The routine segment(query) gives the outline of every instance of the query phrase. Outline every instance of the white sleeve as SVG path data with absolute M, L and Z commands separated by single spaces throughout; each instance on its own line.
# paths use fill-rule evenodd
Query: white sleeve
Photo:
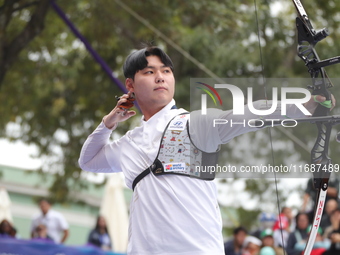
M 116 146 L 114 146 L 114 142 L 110 144 L 109 140 L 112 130 L 106 127 L 102 121 L 101 123 L 95 130 L 87 139 L 84 144 L 82 148 L 78 162 L 81 169 L 85 171 L 105 173 L 112 172 L 118 172 L 122 170 L 113 168 L 109 163 L 105 155 L 114 155 Z
M 69 229 L 69 225 L 64 216 L 60 213 L 59 218 L 60 228 L 63 230 L 67 230 Z
M 281 115 L 281 111 L 280 102 L 279 102 L 275 111 L 268 115 L 264 115 L 260 116 L 255 114 L 250 111 L 247 105 L 245 105 L 244 110 L 244 115 L 233 115 L 232 111 L 222 111 L 219 117 L 223 119 L 228 121 L 228 123 L 224 125 L 218 125 L 218 128 L 221 140 L 223 144 L 227 143 L 235 137 L 245 133 L 260 130 L 253 125 L 249 125 L 248 121 L 254 120 L 265 119 L 274 119 L 278 120 L 298 118 L 304 118 L 308 117 L 304 115 L 299 108 L 294 105 L 287 105 L 287 110 L 286 115 Z M 261 100 L 253 102 L 254 108 L 263 110 L 271 108 L 272 101 Z
M 220 109 L 207 109 L 207 114 L 202 116 L 201 111 L 195 111 L 191 113 L 190 118 L 190 126 L 189 124 L 191 138 L 196 146 L 200 149 L 206 152 L 215 152 L 218 148 L 219 145 L 227 143 L 235 137 L 245 133 L 260 130 L 258 128 L 248 124 L 248 120 L 271 119 L 307 118 L 295 105 L 287 105 L 287 115 L 285 116 L 281 115 L 281 110 L 279 102 L 278 106 L 274 112 L 270 115 L 260 116 L 252 113 L 246 105 L 244 107 L 244 115 L 234 115 L 232 110 L 227 111 L 223 111 Z M 253 103 L 255 109 L 270 109 L 271 105 L 271 101 L 260 100 Z

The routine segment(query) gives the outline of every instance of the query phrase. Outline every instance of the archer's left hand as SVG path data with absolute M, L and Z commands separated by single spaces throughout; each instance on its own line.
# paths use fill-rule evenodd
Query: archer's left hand
M 335 107 L 336 103 L 336 101 L 333 95 L 331 95 L 331 100 L 329 101 L 327 101 L 325 97 L 320 95 L 312 95 L 310 99 L 307 103 L 304 104 L 305 108 L 312 114 L 314 114 L 315 109 L 317 108 L 319 104 L 331 109 L 329 110 L 331 110 Z

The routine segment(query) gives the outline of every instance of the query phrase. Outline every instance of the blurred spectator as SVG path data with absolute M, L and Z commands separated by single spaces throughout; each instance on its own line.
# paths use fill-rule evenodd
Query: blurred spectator
M 41 224 L 40 224 L 34 229 L 33 234 L 33 238 L 31 239 L 35 240 L 49 242 L 54 242 L 53 239 L 48 236 L 47 231 L 47 227 L 45 225 Z
M 289 234 L 290 230 L 290 224 L 293 218 L 291 208 L 287 207 L 283 207 L 275 223 L 274 224 L 273 228 L 274 234 L 273 232 L 274 242 L 275 246 L 280 247 L 286 247 Z
M 331 213 L 330 218 L 331 225 L 325 229 L 324 234 L 324 238 L 330 238 L 330 234 L 334 232 L 339 229 L 340 221 L 340 209 L 338 208 L 337 208 Z
M 322 237 L 322 228 L 320 227 L 319 226 L 318 231 L 315 240 L 314 245 L 313 243 L 313 248 L 311 252 L 311 255 L 322 255 L 330 246 L 329 240 Z M 312 226 L 313 225 L 309 225 L 309 226 L 307 229 L 307 233 L 310 233 Z
M 16 236 L 17 231 L 16 230 L 8 220 L 5 219 L 1 221 L 0 226 L 0 238 L 15 238 Z
M 60 213 L 51 209 L 51 205 L 49 201 L 45 199 L 41 199 L 39 203 L 40 208 L 41 212 L 33 218 L 31 228 L 31 237 L 34 238 L 34 230 L 41 224 L 46 226 L 48 235 L 54 242 L 59 243 L 64 243 L 67 238 L 69 234 L 68 228 L 69 228 L 68 224 L 63 215 Z
M 269 228 L 267 229 L 262 231 L 260 235 L 260 236 L 262 243 L 262 247 L 260 253 L 261 254 L 266 254 L 264 253 L 270 254 L 272 250 L 274 251 L 274 255 L 285 255 L 284 249 L 280 247 L 277 247 L 274 245 L 273 230 Z M 266 247 L 270 247 L 273 249 L 264 249 Z M 264 250 L 262 253 L 263 248 Z
M 258 255 L 260 251 L 262 243 L 258 238 L 251 236 L 247 236 L 244 242 L 244 247 L 242 250 L 242 255 Z
M 106 222 L 104 217 L 102 216 L 98 216 L 97 219 L 95 229 L 92 230 L 89 235 L 88 239 L 88 243 L 96 246 L 102 249 L 103 250 L 111 250 L 112 248 L 111 240 L 108 232 Z
M 295 218 L 296 220 L 296 228 L 293 232 L 289 234 L 287 245 L 285 248 L 287 252 L 288 255 L 300 255 L 301 253 L 304 249 L 308 236 L 308 234 L 307 229 L 309 225 L 309 221 L 308 214 L 304 213 L 298 213 Z
M 307 183 L 304 196 L 303 199 L 303 204 L 301 210 L 304 212 L 308 213 L 309 217 L 309 221 L 311 224 L 313 220 L 314 210 L 314 206 L 316 198 L 317 192 L 317 191 L 314 187 L 313 178 L 310 178 Z M 340 185 L 339 179 L 335 176 L 337 175 L 331 175 L 330 179 L 329 179 L 327 191 L 326 202 L 330 199 L 335 199 L 336 201 L 338 200 L 339 192 L 339 183 Z
M 332 212 L 336 210 L 338 207 L 338 202 L 334 199 L 330 199 L 326 202 L 325 206 L 325 210 L 323 215 L 321 219 L 320 226 L 321 228 L 325 230 L 327 227 L 331 226 L 331 216 Z
M 233 239 L 232 239 L 228 241 L 224 244 L 225 252 L 226 255 L 240 255 L 242 254 L 242 250 L 243 244 L 246 238 L 248 231 L 247 233 L 247 229 L 241 226 L 236 228 L 233 231 Z
M 260 224 L 258 229 L 252 233 L 251 234 L 251 235 L 256 237 L 260 239 L 262 238 L 260 236 L 263 231 L 270 228 L 271 229 L 272 229 L 274 224 L 276 220 L 276 216 L 275 214 L 262 212 L 259 217 L 259 222 Z
M 331 243 L 330 248 L 323 254 L 326 255 L 339 255 L 340 253 L 340 210 L 338 207 L 336 210 L 332 212 L 331 217 L 331 221 L 332 225 L 326 229 L 324 237 L 325 236 L 327 236 Z

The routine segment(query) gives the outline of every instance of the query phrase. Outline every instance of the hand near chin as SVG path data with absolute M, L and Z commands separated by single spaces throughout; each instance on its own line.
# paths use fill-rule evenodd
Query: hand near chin
M 110 129 L 111 129 L 116 126 L 119 122 L 122 122 L 128 119 L 136 114 L 136 112 L 132 110 L 128 110 L 133 106 L 134 97 L 132 92 L 127 93 L 129 94 L 125 94 L 118 98 L 117 97 L 118 101 L 116 106 L 108 115 L 104 116 L 103 121 L 106 127 Z

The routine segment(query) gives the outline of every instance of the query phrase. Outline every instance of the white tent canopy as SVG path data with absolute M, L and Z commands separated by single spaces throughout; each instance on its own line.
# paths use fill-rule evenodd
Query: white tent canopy
M 8 194 L 6 189 L 2 187 L 0 187 L 0 222 L 5 219 L 12 223 L 13 221 L 11 211 L 11 203 L 10 198 Z
M 112 174 L 108 180 L 105 188 L 105 192 L 103 197 L 101 206 L 100 213 L 106 220 L 108 229 L 111 239 L 113 246 L 113 251 L 119 253 L 126 253 L 127 249 L 128 235 L 128 213 L 123 191 L 124 186 L 122 174 Z

